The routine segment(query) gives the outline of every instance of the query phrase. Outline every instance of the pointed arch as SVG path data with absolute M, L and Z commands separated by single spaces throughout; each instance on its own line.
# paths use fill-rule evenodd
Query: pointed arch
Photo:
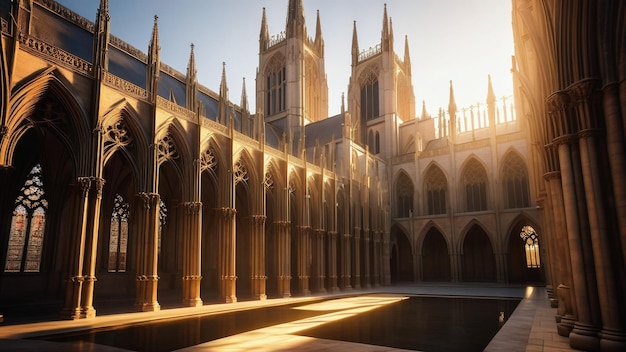
M 0 139 L 0 164 L 11 165 L 16 146 L 20 139 L 32 128 L 40 124 L 49 127 L 64 145 L 73 157 L 74 169 L 79 174 L 87 174 L 87 157 L 81 157 L 81 153 L 88 153 L 88 150 L 83 150 L 78 146 L 88 144 L 91 138 L 89 125 L 86 118 L 87 114 L 75 96 L 62 79 L 56 76 L 57 66 L 52 66 L 38 72 L 33 78 L 13 90 L 9 104 L 9 110 L 5 126 L 7 130 L 5 138 Z M 67 114 L 68 120 L 72 125 L 71 131 L 75 134 L 68 135 L 68 130 L 57 125 L 54 120 L 44 119 L 33 119 L 32 114 L 38 105 L 48 93 L 56 98 Z
M 179 180 L 181 186 L 182 196 L 188 199 L 190 198 L 192 186 L 189 178 L 189 172 L 194 169 L 191 160 L 191 153 L 184 137 L 184 130 L 177 118 L 171 117 L 157 130 L 154 145 L 157 150 L 156 161 L 159 168 L 166 162 L 171 165 Z
M 500 175 L 502 189 L 503 205 L 505 209 L 518 208 L 525 208 L 530 207 L 530 195 L 528 170 L 526 163 L 520 154 L 515 149 L 511 148 L 505 153 L 501 166 Z
M 448 197 L 448 182 L 447 177 L 440 165 L 433 161 L 427 167 L 424 173 L 423 180 L 423 195 L 425 195 L 424 200 L 427 203 L 423 205 L 427 215 L 438 215 L 447 213 L 448 203 L 447 201 Z
M 390 262 L 391 278 L 392 282 L 410 282 L 414 281 L 414 249 L 407 231 L 404 227 L 397 223 L 391 226 L 390 237 L 390 249 L 391 253 L 390 258 Z
M 507 256 L 507 267 L 508 271 L 507 276 L 509 283 L 536 283 L 545 281 L 545 272 L 543 266 L 543 254 L 545 242 L 540 228 L 537 223 L 525 214 L 519 214 L 510 224 L 505 241 L 504 246 Z M 527 231 L 529 226 L 531 231 Z
M 425 281 L 450 281 L 451 279 L 450 245 L 444 233 L 436 223 L 430 221 L 424 228 L 423 234 L 421 237 L 421 241 L 422 279 Z
M 414 186 L 411 179 L 405 171 L 402 168 L 397 174 L 395 178 L 394 187 L 394 195 L 396 202 L 396 216 L 402 218 L 408 217 L 413 211 Z
M 485 228 L 477 221 L 473 220 L 468 225 L 469 227 L 462 237 L 461 245 L 462 261 L 462 280 L 465 282 L 492 282 L 496 281 L 496 267 L 493 244 Z
M 488 178 L 487 169 L 484 164 L 474 155 L 467 158 L 462 167 L 459 189 L 460 189 L 461 205 L 462 203 L 464 211 L 469 212 L 483 211 L 489 209 L 488 198 L 488 186 L 489 182 Z

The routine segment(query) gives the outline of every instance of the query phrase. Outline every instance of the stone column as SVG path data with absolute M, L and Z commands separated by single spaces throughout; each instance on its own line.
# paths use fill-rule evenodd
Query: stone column
M 371 232 L 369 229 L 365 229 L 363 238 L 364 256 L 363 260 L 364 262 L 364 266 L 365 270 L 363 274 L 365 288 L 371 288 L 370 262 L 370 245 L 371 241 L 370 240 Z
M 352 274 L 354 281 L 353 289 L 360 289 L 361 287 L 360 278 L 361 280 L 360 273 L 360 263 L 361 241 L 361 227 L 354 227 L 353 246 L 354 250 L 353 259 L 353 263 L 352 263 L 354 270 Z
M 382 260 L 382 266 L 383 272 L 382 285 L 391 285 L 390 268 L 390 241 L 383 239 L 382 244 L 383 244 L 382 251 L 383 255 Z M 384 238 L 389 238 L 389 234 L 387 233 Z
M 290 264 L 291 258 L 291 238 L 290 233 L 291 223 L 288 221 L 278 221 L 274 222 L 276 230 L 278 264 L 277 271 L 278 295 L 284 298 L 291 297 L 290 285 L 291 277 L 291 268 Z
M 72 223 L 76 225 L 70 232 L 72 239 L 69 244 L 68 253 L 70 257 L 64 307 L 61 312 L 61 318 L 76 320 L 81 318 L 81 305 L 83 281 L 83 271 L 85 243 L 87 228 L 88 198 L 91 182 L 89 177 L 79 177 L 75 189 L 75 193 L 73 211 L 73 219 Z
M 614 206 L 617 218 L 618 229 L 621 245 L 622 260 L 626 260 L 626 186 L 623 181 L 626 177 L 626 143 L 624 139 L 624 124 L 622 112 L 626 110 L 626 105 L 622 104 L 620 110 L 619 93 L 620 88 L 617 84 L 613 83 L 603 87 L 603 108 L 606 124 L 606 139 L 612 182 L 615 204 Z M 616 335 L 621 336 L 623 342 L 624 330 L 624 325 L 620 324 L 614 327 L 609 326 L 604 322 L 603 329 L 603 336 L 601 342 L 601 348 L 608 350 L 614 349 L 608 346 L 607 340 L 604 336 L 604 330 L 607 330 L 606 336 Z M 624 312 L 624 302 L 623 300 L 612 308 L 615 312 L 620 311 Z M 623 286 L 621 290 L 617 287 L 615 288 L 617 297 L 626 295 Z M 622 79 L 620 84 L 622 87 L 623 97 L 626 98 L 626 85 Z M 625 349 L 623 345 L 619 345 L 618 348 Z M 621 100 L 626 102 L 626 99 Z M 610 325 L 617 325 L 613 323 Z
M 378 231 L 373 232 L 374 240 L 374 259 L 373 257 L 374 262 L 373 283 L 374 287 L 379 287 L 381 283 L 381 271 L 382 253 L 381 244 L 382 232 Z
M 315 243 L 314 250 L 315 259 L 314 262 L 316 270 L 314 279 L 317 287 L 316 291 L 319 293 L 326 293 L 325 282 L 325 265 L 326 261 L 325 254 L 325 248 L 324 244 L 325 230 L 323 229 L 316 229 L 314 233 L 314 239 Z
M 145 193 L 143 192 L 138 194 L 139 206 L 136 208 L 138 213 L 137 240 L 138 247 L 137 262 L 137 292 L 135 306 L 139 311 L 156 311 L 160 310 L 160 306 L 157 300 L 158 270 L 158 239 L 159 223 L 160 195 L 156 193 Z
M 336 231 L 328 231 L 328 256 L 327 254 L 328 261 L 327 268 L 328 266 L 328 290 L 333 293 L 339 291 L 338 283 L 337 268 L 337 239 L 338 235 Z
M 611 247 L 612 242 L 609 236 L 609 221 L 605 209 L 605 188 L 602 184 L 602 178 L 597 171 L 602 169 L 597 157 L 600 136 L 599 131 L 592 131 L 588 130 L 580 133 L 580 141 L 581 159 L 589 220 L 598 296 L 602 327 L 600 334 L 601 351 L 621 351 L 626 350 L 626 333 L 620 313 L 619 306 L 623 300 L 618 298 L 619 288 L 615 279 L 619 276 L 614 271 L 613 259 Z
M 586 215 L 586 208 L 581 211 L 581 207 L 585 207 L 585 198 L 581 191 L 583 189 L 580 162 L 576 146 L 572 143 L 578 142 L 571 136 L 564 136 L 557 141 L 562 180 L 564 204 L 571 264 L 573 275 L 574 292 L 577 320 L 569 336 L 571 347 L 586 350 L 599 350 L 599 340 L 598 333 L 600 329 L 595 321 L 593 304 L 595 300 L 590 289 L 594 277 L 589 277 L 588 269 L 593 268 L 593 258 L 589 256 L 590 246 L 583 232 L 588 230 Z
M 351 235 L 348 233 L 343 234 L 342 243 L 342 275 L 341 280 L 342 278 L 342 288 L 346 290 L 352 290 L 351 281 L 351 273 L 350 268 L 351 264 L 350 251 L 350 239 Z
M 96 312 L 93 306 L 93 296 L 95 287 L 96 275 L 95 277 L 98 243 L 99 225 L 103 187 L 105 182 L 102 178 L 90 177 L 91 185 L 91 192 L 89 192 L 88 209 L 87 220 L 90 225 L 86 232 L 84 268 L 84 278 L 81 304 L 81 316 L 85 318 L 92 318 L 96 316 Z
M 236 291 L 236 282 L 237 278 L 235 270 L 236 268 L 236 234 L 235 221 L 236 209 L 227 207 L 216 209 L 218 214 L 218 245 L 219 251 L 218 268 L 220 295 L 221 300 L 226 303 L 233 303 L 237 302 Z
M 200 297 L 200 286 L 202 278 L 201 273 L 201 239 L 202 219 L 200 215 L 202 212 L 202 202 L 187 202 L 182 204 L 184 209 L 183 222 L 183 275 L 182 279 L 183 301 L 183 306 L 193 307 L 202 306 L 203 303 Z
M 571 286 L 571 278 L 568 241 L 563 200 L 563 190 L 560 172 L 550 172 L 543 176 L 549 181 L 548 187 L 550 194 L 548 198 L 550 201 L 549 205 L 552 211 L 553 219 L 552 233 L 554 248 L 553 253 L 558 256 L 552 260 L 556 262 L 557 268 L 557 275 L 555 283 L 557 290 L 556 294 L 558 302 L 558 306 L 556 318 L 557 324 L 557 330 L 560 335 L 567 337 L 573 328 L 575 320 L 575 313 L 572 308 L 572 303 L 573 299 L 570 288 Z
M 266 290 L 266 286 L 267 278 L 265 268 L 265 229 L 266 215 L 254 215 L 253 217 L 251 243 L 252 266 L 251 271 L 251 276 L 252 295 L 254 299 L 263 300 L 267 299 Z
M 299 288 L 304 296 L 312 294 L 309 288 L 310 266 L 310 257 L 311 253 L 310 246 L 310 234 L 311 228 L 308 226 L 298 226 L 297 233 L 298 231 L 298 240 L 297 244 L 298 252 L 298 263 L 297 267 L 298 271 L 298 278 Z

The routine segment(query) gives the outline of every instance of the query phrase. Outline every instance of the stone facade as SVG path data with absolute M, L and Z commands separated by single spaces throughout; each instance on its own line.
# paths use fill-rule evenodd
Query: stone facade
M 94 24 L 51 0 L 2 1 L 0 153 L 0 258 L 5 267 L 0 276 L 0 301 L 30 304 L 46 301 L 58 305 L 64 317 L 71 319 L 95 317 L 98 300 L 126 298 L 134 300 L 134 310 L 160 310 L 159 294 L 175 295 L 188 307 L 210 301 L 230 302 L 366 288 L 402 281 L 525 283 L 545 281 L 543 260 L 548 255 L 543 240 L 542 212 L 538 207 L 544 182 L 533 152 L 526 113 L 519 115 L 511 97 L 497 99 L 489 79 L 485 82 L 487 100 L 467 108 L 457 108 L 451 83 L 449 107 L 432 116 L 423 105 L 419 117 L 416 112 L 407 39 L 403 56 L 395 54 L 393 28 L 384 6 L 381 42 L 362 52 L 355 22 L 352 43 L 352 73 L 340 115 L 329 116 L 321 21 L 318 14 L 314 37 L 308 37 L 301 1 L 289 0 L 285 32 L 270 36 L 264 12 L 261 25 L 255 111 L 249 112 L 245 84 L 240 104 L 229 101 L 225 67 L 218 92 L 198 84 L 193 45 L 185 75 L 161 62 L 157 17 L 147 54 L 110 35 L 108 1 L 102 0 Z M 62 29 L 66 37 L 54 33 Z

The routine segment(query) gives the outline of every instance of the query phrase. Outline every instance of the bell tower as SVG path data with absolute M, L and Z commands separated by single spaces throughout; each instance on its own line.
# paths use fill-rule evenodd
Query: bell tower
M 415 118 L 415 100 L 412 82 L 411 65 L 407 36 L 405 39 L 403 56 L 397 55 L 394 50 L 394 37 L 392 21 L 387 12 L 386 4 L 384 10 L 380 43 L 366 50 L 360 51 L 359 47 L 356 21 L 353 26 L 352 53 L 352 71 L 348 91 L 348 104 L 349 110 L 353 117 L 354 140 L 367 146 L 372 154 L 380 154 L 386 158 L 399 154 L 398 141 L 398 133 L 399 125 L 403 122 Z
M 315 36 L 312 38 L 308 36 L 302 0 L 289 0 L 285 30 L 270 37 L 265 8 L 263 9 L 259 43 L 259 63 L 256 80 L 256 94 L 257 110 L 263 112 L 266 122 L 285 134 L 293 154 L 298 155 L 304 139 L 304 125 L 328 117 L 328 90 L 324 64 L 324 44 L 318 10 L 316 22 Z

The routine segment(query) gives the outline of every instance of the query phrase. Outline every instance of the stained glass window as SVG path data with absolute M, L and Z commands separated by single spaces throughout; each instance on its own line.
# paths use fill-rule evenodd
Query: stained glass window
M 42 176 L 42 169 L 40 164 L 36 164 L 29 173 L 23 186 L 20 191 L 20 195 L 15 199 L 15 206 L 12 218 L 4 272 L 39 272 L 40 270 L 44 239 L 46 219 L 46 214 L 48 203 L 45 197 L 44 186 Z
M 114 205 L 111 220 L 109 243 L 109 253 L 108 272 L 125 272 L 126 270 L 128 235 L 129 205 L 120 194 L 116 194 L 114 201 Z
M 527 264 L 527 268 L 540 268 L 540 256 L 539 251 L 538 236 L 533 227 L 526 224 L 522 229 L 520 236 L 524 242 L 525 246 L 526 260 Z
M 159 221 L 158 242 L 158 251 L 159 255 L 161 253 L 162 231 L 166 224 L 168 213 L 167 215 L 168 210 L 165 203 L 161 199 L 160 204 Z

